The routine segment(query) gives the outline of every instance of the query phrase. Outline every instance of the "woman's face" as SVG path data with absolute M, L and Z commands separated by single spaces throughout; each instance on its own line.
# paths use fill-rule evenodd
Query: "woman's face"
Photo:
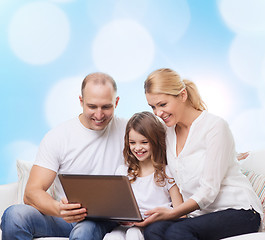
M 153 110 L 154 114 L 162 119 L 168 127 L 170 127 L 176 125 L 181 117 L 183 111 L 184 105 L 184 103 L 181 95 L 176 96 L 164 94 L 153 94 L 147 93 L 146 96 L 147 101 Z

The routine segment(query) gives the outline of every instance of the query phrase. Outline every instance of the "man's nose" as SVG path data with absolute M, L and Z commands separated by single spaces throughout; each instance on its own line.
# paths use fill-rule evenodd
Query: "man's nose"
M 103 119 L 101 118 L 105 115 L 104 114 L 101 108 L 98 108 L 95 113 L 95 116 L 97 120 Z

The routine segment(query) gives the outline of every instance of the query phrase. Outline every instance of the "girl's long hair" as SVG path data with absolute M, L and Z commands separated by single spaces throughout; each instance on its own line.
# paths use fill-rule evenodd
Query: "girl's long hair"
M 128 166 L 128 174 L 131 178 L 130 182 L 134 182 L 139 175 L 140 169 L 139 161 L 133 154 L 130 149 L 129 142 L 129 133 L 132 129 L 147 138 L 148 141 L 151 147 L 152 154 L 151 155 L 151 160 L 155 169 L 154 176 L 155 181 L 158 186 L 165 186 L 166 179 L 174 180 L 166 175 L 165 171 L 165 167 L 167 163 L 166 152 L 166 134 L 165 129 L 162 123 L 150 112 L 141 112 L 133 115 L 130 119 L 127 124 L 126 129 L 124 140 L 125 143 L 123 153 L 125 162 Z

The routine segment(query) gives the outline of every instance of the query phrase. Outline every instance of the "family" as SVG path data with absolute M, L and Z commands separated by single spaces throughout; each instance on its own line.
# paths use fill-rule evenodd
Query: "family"
M 112 77 L 104 73 L 93 73 L 86 76 L 82 83 L 80 101 L 83 111 L 79 116 L 64 123 L 48 132 L 42 140 L 25 190 L 24 199 L 25 204 L 13 205 L 6 210 L 2 218 L 1 227 L 3 240 L 23 240 L 41 237 L 68 237 L 72 239 L 116 240 L 120 239 L 133 240 L 137 239 L 154 240 L 191 240 L 195 239 L 212 240 L 259 231 L 263 215 L 261 204 L 250 184 L 240 171 L 236 155 L 234 140 L 228 125 L 223 119 L 207 112 L 206 107 L 199 94 L 196 86 L 192 81 L 184 80 L 172 69 L 164 68 L 153 71 L 144 82 L 145 96 L 154 114 L 147 112 L 136 113 L 128 121 L 115 116 L 114 113 L 119 101 L 116 84 Z M 121 224 L 111 221 L 94 221 L 86 219 L 86 209 L 79 204 L 68 203 L 57 177 L 57 173 L 88 174 L 128 175 L 141 212 L 146 220 L 136 223 Z M 59 200 L 52 198 L 46 191 L 54 181 Z

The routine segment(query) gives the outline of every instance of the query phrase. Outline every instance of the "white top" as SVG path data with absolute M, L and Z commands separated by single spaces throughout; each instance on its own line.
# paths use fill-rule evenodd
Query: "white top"
M 157 207 L 162 207 L 171 208 L 172 206 L 171 197 L 170 199 L 169 190 L 170 188 L 176 184 L 174 183 L 169 183 L 167 179 L 164 187 L 161 187 L 155 184 L 154 175 L 154 173 L 153 173 L 149 175 L 144 177 L 137 177 L 136 181 L 131 184 L 135 197 L 139 207 L 139 209 L 144 219 L 145 218 L 147 217 L 143 214 L 148 210 L 150 210 Z M 123 175 L 127 176 L 128 172 L 127 171 L 128 167 L 124 165 L 122 165 L 116 170 L 116 175 Z M 166 167 L 166 172 L 167 176 L 173 178 L 173 177 L 168 167 Z
M 35 162 L 36 165 L 46 168 L 58 173 L 83 174 L 99 174 L 103 175 L 114 174 L 117 168 L 123 161 L 122 151 L 124 146 L 124 139 L 125 129 L 127 121 L 125 120 L 114 117 L 105 129 L 98 131 L 89 129 L 83 126 L 78 117 L 77 117 L 58 126 L 47 133 L 41 142 L 39 148 Z M 56 178 L 55 185 L 56 193 L 58 194 L 57 199 L 63 197 L 64 193 L 58 178 Z
M 261 214 L 261 220 L 263 213 L 261 203 L 247 178 L 241 173 L 235 150 L 234 140 L 228 125 L 224 120 L 205 111 L 204 110 L 196 120 L 192 124 L 184 147 L 178 157 L 176 154 L 176 148 L 177 140 L 174 127 L 167 128 L 167 157 L 169 166 L 183 197 L 184 201 L 190 198 L 196 201 L 201 209 L 190 213 L 191 217 L 229 208 L 240 209 L 251 209 L 252 207 Z

